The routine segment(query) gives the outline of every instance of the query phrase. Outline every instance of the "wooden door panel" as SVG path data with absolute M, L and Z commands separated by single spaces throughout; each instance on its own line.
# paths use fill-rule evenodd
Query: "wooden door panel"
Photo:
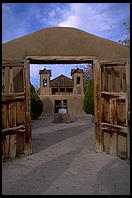
M 129 142 L 128 132 L 128 128 L 127 113 L 129 110 L 130 103 L 129 90 L 129 81 L 128 72 L 129 60 L 119 60 L 99 61 L 98 59 L 98 65 L 96 61 L 96 65 L 100 66 L 100 70 L 98 67 L 98 72 L 100 72 L 100 74 L 95 72 L 96 70 L 94 66 L 94 80 L 95 78 L 94 85 L 94 93 L 97 93 L 94 97 L 95 103 L 95 126 L 101 126 L 100 128 L 96 127 L 95 128 L 95 133 L 100 135 L 100 141 L 102 136 L 102 141 L 101 143 L 103 147 L 103 151 L 104 151 L 113 155 L 120 155 L 121 152 L 126 152 L 128 147 L 127 142 Z M 100 82 L 100 85 L 96 80 L 97 76 L 100 76 L 100 80 L 99 78 L 97 79 L 101 81 Z M 98 144 L 98 136 L 96 135 L 96 144 Z M 97 94 L 99 97 L 101 94 L 101 98 L 96 99 Z M 101 106 L 101 110 L 99 110 L 99 105 Z M 98 88 L 97 86 L 96 84 L 98 84 Z M 98 119 L 99 117 L 100 115 L 100 119 Z
M 16 62 L 12 62 L 8 61 L 10 62 L 3 62 L 2 65 L 2 159 L 8 158 L 12 158 L 16 157 L 17 151 L 21 153 L 25 151 L 24 150 L 23 146 L 25 141 L 23 137 L 24 137 L 25 119 L 25 102 L 24 81 L 24 63 Z

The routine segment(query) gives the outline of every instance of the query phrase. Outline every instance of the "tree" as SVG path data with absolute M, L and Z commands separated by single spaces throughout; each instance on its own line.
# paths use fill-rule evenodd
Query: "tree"
M 119 40 L 118 42 L 126 46 L 130 46 L 130 26 L 125 22 L 124 21 L 123 26 L 125 26 L 126 30 L 126 38 L 123 40 Z
M 34 87 L 30 82 L 30 87 L 31 101 L 31 118 L 34 119 L 39 117 L 43 111 L 43 104 L 36 92 Z
M 94 116 L 94 79 L 93 78 L 89 81 L 88 85 L 87 90 L 84 97 L 83 105 L 83 109 L 85 113 L 89 114 L 93 114 Z
M 87 65 L 80 66 L 80 68 L 82 68 L 84 72 L 84 90 L 86 91 L 89 81 L 93 78 L 93 73 L 92 64 L 88 63 Z

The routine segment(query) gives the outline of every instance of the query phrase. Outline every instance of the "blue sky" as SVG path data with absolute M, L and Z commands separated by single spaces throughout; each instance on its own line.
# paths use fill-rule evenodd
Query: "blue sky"
M 130 3 L 2 3 L 2 43 L 4 43 L 39 30 L 40 29 L 50 27 L 74 27 L 95 35 L 101 37 L 111 40 L 116 41 L 125 39 L 126 35 L 126 29 L 123 25 L 123 22 L 130 24 Z M 65 65 L 64 67 L 52 65 L 46 65 L 47 69 L 52 69 L 52 79 L 61 74 L 68 75 L 66 76 L 70 77 L 71 68 L 76 68 L 76 65 Z M 45 65 L 37 66 L 39 65 L 31 65 L 30 70 L 31 82 L 35 85 L 39 85 L 39 70 L 44 68 Z

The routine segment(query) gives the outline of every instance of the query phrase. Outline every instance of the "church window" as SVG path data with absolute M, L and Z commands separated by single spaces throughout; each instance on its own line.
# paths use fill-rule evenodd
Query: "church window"
M 77 84 L 80 84 L 80 77 L 77 77 Z
M 47 87 L 48 83 L 47 84 L 47 79 L 43 79 L 43 87 Z

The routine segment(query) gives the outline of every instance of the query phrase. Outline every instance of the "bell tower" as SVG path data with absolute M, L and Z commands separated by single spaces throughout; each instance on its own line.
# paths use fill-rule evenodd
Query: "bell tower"
M 46 70 L 44 67 L 44 69 L 39 71 L 40 77 L 40 95 L 50 95 L 50 84 L 51 70 Z
M 73 89 L 73 94 L 76 95 L 80 95 L 84 94 L 84 79 L 83 81 L 84 77 L 84 73 L 82 69 L 76 68 L 78 69 L 72 69 L 71 72 L 72 78 L 74 82 Z

